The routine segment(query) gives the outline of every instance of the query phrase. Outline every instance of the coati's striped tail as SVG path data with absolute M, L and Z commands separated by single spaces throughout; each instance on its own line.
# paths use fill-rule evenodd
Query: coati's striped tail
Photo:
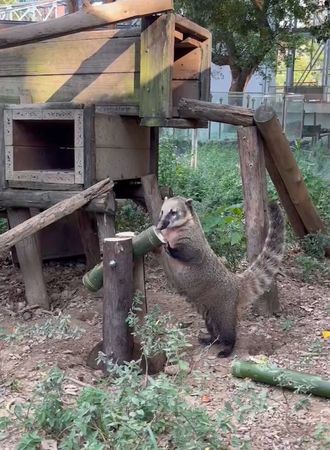
M 241 287 L 244 297 L 252 300 L 263 294 L 270 286 L 275 276 L 279 270 L 284 251 L 285 223 L 282 212 L 278 204 L 272 201 L 268 206 L 269 226 L 268 233 L 262 251 L 257 258 L 246 271 L 239 275 L 241 279 Z

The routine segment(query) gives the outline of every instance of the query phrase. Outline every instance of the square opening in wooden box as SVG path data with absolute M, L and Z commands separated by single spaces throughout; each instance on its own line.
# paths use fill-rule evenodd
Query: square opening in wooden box
M 84 180 L 83 121 L 83 110 L 49 110 L 7 109 L 5 113 L 5 146 L 6 160 L 5 173 L 9 186 L 23 187 L 26 183 L 30 187 L 51 184 L 54 188 L 66 185 L 82 185 Z

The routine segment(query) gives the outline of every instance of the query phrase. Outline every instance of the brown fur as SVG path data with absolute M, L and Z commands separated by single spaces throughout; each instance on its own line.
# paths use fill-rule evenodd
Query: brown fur
M 204 343 L 219 342 L 222 348 L 218 356 L 228 356 L 233 350 L 236 339 L 237 309 L 241 304 L 252 301 L 266 291 L 278 271 L 283 254 L 284 240 L 284 220 L 279 206 L 275 203 L 269 205 L 269 229 L 263 250 L 253 264 L 243 274 L 237 274 L 230 272 L 212 250 L 206 239 L 199 220 L 189 200 L 179 197 L 165 200 L 157 227 L 162 233 L 167 242 L 167 247 L 161 254 L 161 261 L 169 279 L 178 292 L 194 305 L 203 316 L 210 336 Z

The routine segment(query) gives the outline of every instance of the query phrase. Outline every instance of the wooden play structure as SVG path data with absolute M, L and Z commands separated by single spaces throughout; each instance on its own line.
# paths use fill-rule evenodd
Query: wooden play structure
M 0 236 L 0 251 L 15 247 L 24 280 L 27 304 L 37 304 L 47 309 L 49 305 L 42 269 L 42 258 L 47 252 L 50 242 L 56 243 L 56 257 L 74 253 L 72 248 L 61 248 L 62 240 L 80 230 L 81 242 L 89 267 L 93 267 L 104 253 L 104 350 L 120 361 L 131 359 L 134 351 L 126 319 L 136 289 L 144 292 L 143 260 L 133 262 L 131 238 L 114 237 L 115 198 L 132 198 L 144 202 L 156 222 L 162 200 L 157 184 L 159 127 L 196 128 L 206 126 L 209 120 L 238 125 L 239 149 L 244 193 L 249 262 L 253 261 L 262 248 L 267 228 L 265 165 L 274 183 L 293 228 L 300 238 L 308 233 L 326 232 L 314 207 L 284 134 L 273 110 L 263 105 L 255 113 L 247 109 L 209 103 L 211 52 L 211 35 L 207 30 L 174 13 L 171 0 L 153 0 L 147 1 L 120 0 L 114 3 L 87 7 L 75 13 L 46 22 L 0 29 L 0 99 L 17 98 L 17 104 L 3 102 L 0 111 L 0 208 L 6 209 L 11 230 Z M 260 310 L 277 311 L 279 307 L 275 285 L 267 300 L 260 302 Z M 140 17 L 142 26 L 115 30 L 112 24 Z M 62 227 L 55 238 L 44 235 L 50 225 L 62 223 Z

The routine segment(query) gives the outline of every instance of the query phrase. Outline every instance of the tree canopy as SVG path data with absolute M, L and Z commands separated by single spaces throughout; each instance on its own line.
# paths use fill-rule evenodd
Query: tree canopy
M 319 39 L 324 39 L 328 37 L 328 26 L 327 15 L 328 3 L 318 0 L 201 0 L 176 0 L 176 7 L 183 14 L 212 31 L 213 37 L 213 62 L 220 65 L 229 65 L 232 73 L 232 80 L 231 91 L 243 91 L 254 72 L 262 65 L 275 65 L 278 51 L 284 56 L 287 49 L 295 46 L 306 32 L 317 34 Z M 316 17 L 321 18 L 322 25 L 317 25 L 312 21 Z

